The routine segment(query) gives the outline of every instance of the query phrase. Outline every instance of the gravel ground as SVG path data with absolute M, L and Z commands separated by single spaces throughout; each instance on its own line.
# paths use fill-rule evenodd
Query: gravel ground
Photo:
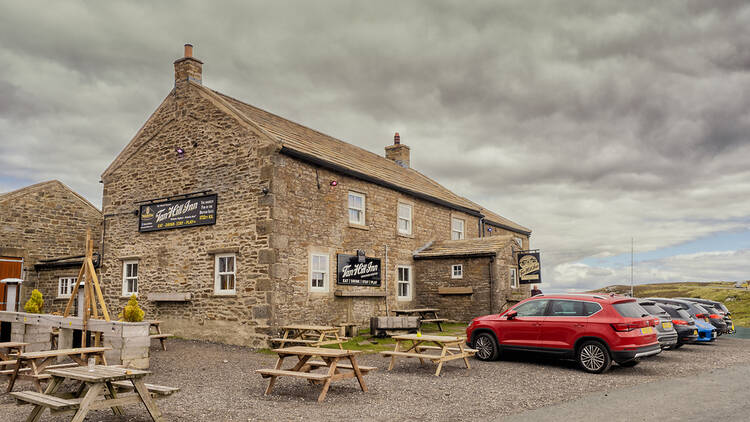
M 304 380 L 285 377 L 278 380 L 270 397 L 262 395 L 267 382 L 253 371 L 259 368 L 272 367 L 276 357 L 241 347 L 185 340 L 170 339 L 166 353 L 152 346 L 152 374 L 148 382 L 181 387 L 181 392 L 157 402 L 168 421 L 202 421 L 291 420 L 389 419 L 428 420 L 494 418 L 577 398 L 592 392 L 607 391 L 666 378 L 693 375 L 698 372 L 750 363 L 750 340 L 721 337 L 715 344 L 689 345 L 674 351 L 667 351 L 632 368 L 623 368 L 616 365 L 605 375 L 591 375 L 578 370 L 573 362 L 550 360 L 524 355 L 507 356 L 499 362 L 481 362 L 471 358 L 472 370 L 464 369 L 460 360 L 445 364 L 440 377 L 434 377 L 434 365 L 428 364 L 423 369 L 415 359 L 401 359 L 391 373 L 387 371 L 387 360 L 377 355 L 363 355 L 358 360 L 361 365 L 377 366 L 378 370 L 365 377 L 369 392 L 362 394 L 355 379 L 333 382 L 324 403 L 316 403 L 321 386 L 310 386 Z M 125 407 L 127 416 L 113 416 L 110 411 L 89 412 L 88 421 L 149 421 L 144 407 Z M 28 406 L 16 406 L 9 395 L 0 396 L 0 421 L 22 421 L 32 409 Z M 53 417 L 46 413 L 42 421 L 61 421 L 70 419 L 63 416 Z M 20 382 L 15 390 L 30 389 L 30 383 Z

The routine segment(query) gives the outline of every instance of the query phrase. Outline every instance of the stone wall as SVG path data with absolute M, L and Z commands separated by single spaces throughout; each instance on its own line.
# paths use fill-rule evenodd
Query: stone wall
M 0 256 L 6 256 L 23 258 L 26 277 L 21 292 L 21 308 L 34 288 L 39 288 L 47 299 L 55 297 L 57 293 L 57 280 L 51 281 L 53 275 L 43 271 L 36 273 L 32 267 L 41 260 L 78 255 L 85 253 L 85 242 L 87 229 L 91 230 L 97 252 L 101 236 L 102 214 L 98 209 L 58 181 L 48 181 L 0 196 L 0 205 L 3 209 L 3 220 L 0 226 Z M 78 275 L 74 269 L 74 276 Z
M 139 261 L 138 297 L 147 319 L 160 318 L 164 330 L 181 336 L 236 344 L 261 345 L 266 331 L 270 300 L 269 265 L 265 264 L 263 251 L 268 250 L 270 210 L 260 189 L 269 184 L 261 175 L 269 154 L 260 147 L 257 135 L 221 109 L 190 84 L 181 84 L 157 110 L 124 153 L 136 152 L 118 159 L 116 168 L 104 175 L 105 250 L 101 272 L 107 301 L 115 315 L 128 300 L 122 294 L 122 261 L 134 259 Z M 216 225 L 138 233 L 138 219 L 133 213 L 140 201 L 205 190 L 218 194 Z M 236 296 L 214 295 L 214 265 L 216 253 L 236 253 Z M 190 292 L 192 297 L 189 302 L 154 302 L 149 300 L 149 293 Z M 180 157 L 174 150 L 179 147 L 185 151 Z

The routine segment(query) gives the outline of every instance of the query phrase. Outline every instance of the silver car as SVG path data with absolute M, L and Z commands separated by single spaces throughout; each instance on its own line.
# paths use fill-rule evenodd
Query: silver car
M 649 314 L 659 318 L 660 322 L 656 327 L 657 337 L 662 349 L 668 349 L 674 347 L 678 341 L 678 335 L 673 325 L 671 318 L 667 312 L 657 305 L 654 301 L 639 299 L 638 304 L 646 310 Z

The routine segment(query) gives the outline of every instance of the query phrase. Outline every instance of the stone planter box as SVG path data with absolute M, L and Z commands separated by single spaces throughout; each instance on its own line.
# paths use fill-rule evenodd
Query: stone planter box
M 45 314 L 32 314 L 21 312 L 12 312 L 0 311 L 0 320 L 6 328 L 10 324 L 10 341 L 24 342 L 29 343 L 25 351 L 39 351 L 51 349 L 51 334 L 53 329 L 59 329 L 58 349 L 72 348 L 74 330 L 83 330 L 82 318 L 72 317 L 67 317 Z M 96 320 L 91 318 L 88 322 L 88 332 L 102 333 L 103 345 L 114 349 L 105 353 L 108 364 L 121 364 L 140 369 L 147 369 L 149 365 L 149 351 L 150 347 L 149 322 L 131 323 L 127 322 Z

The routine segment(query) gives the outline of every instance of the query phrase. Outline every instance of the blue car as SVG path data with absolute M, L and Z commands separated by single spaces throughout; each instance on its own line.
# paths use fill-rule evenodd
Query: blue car
M 716 328 L 711 324 L 702 319 L 698 318 L 693 318 L 698 332 L 698 338 L 695 340 L 698 342 L 714 342 L 717 336 L 716 332 Z

